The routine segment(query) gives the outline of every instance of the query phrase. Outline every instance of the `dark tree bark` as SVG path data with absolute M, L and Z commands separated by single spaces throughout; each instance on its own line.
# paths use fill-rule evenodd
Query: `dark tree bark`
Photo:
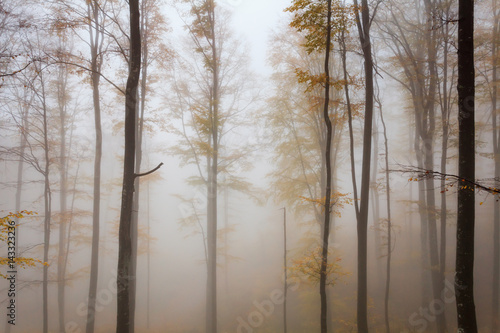
M 326 126 L 327 132 L 325 152 L 326 180 L 326 184 L 324 210 L 324 218 L 321 261 L 320 278 L 320 290 L 321 312 L 320 317 L 321 329 L 321 333 L 327 333 L 327 317 L 328 309 L 326 288 L 327 283 L 328 250 L 330 231 L 330 221 L 332 173 L 331 156 L 332 132 L 332 123 L 329 115 L 330 93 L 330 71 L 329 67 L 331 47 L 331 38 L 332 28 L 331 24 L 332 16 L 332 1 L 328 0 L 326 35 L 325 60 L 324 68 L 325 76 L 325 87 L 323 113 L 324 121 Z
M 141 32 L 142 54 L 142 60 L 139 98 L 138 104 L 140 112 L 136 112 L 136 125 L 135 172 L 140 173 L 142 161 L 142 146 L 144 126 L 144 115 L 146 102 L 147 88 L 148 64 L 148 18 L 146 14 L 146 1 L 142 1 L 141 6 L 142 15 L 140 28 Z M 140 203 L 140 178 L 135 179 L 131 232 L 132 242 L 132 275 L 135 276 L 137 269 L 138 241 L 139 207 Z M 131 280 L 130 292 L 132 296 L 130 303 L 130 312 L 135 314 L 136 294 L 136 280 Z M 131 317 L 131 325 L 133 328 L 135 321 L 135 317 Z
M 130 286 L 135 277 L 132 270 L 132 215 L 134 191 L 134 182 L 136 177 L 135 170 L 135 161 L 137 92 L 139 81 L 141 66 L 141 45 L 140 22 L 139 0 L 129 0 L 130 24 L 130 47 L 129 74 L 126 87 L 125 102 L 125 142 L 124 165 L 122 198 L 119 231 L 119 249 L 118 266 L 117 287 L 118 291 L 117 300 L 117 318 L 116 333 L 125 333 L 134 332 L 134 328 L 131 324 L 134 313 L 130 312 L 131 293 Z
M 358 247 L 358 287 L 357 310 L 357 319 L 358 331 L 363 333 L 368 332 L 367 293 L 367 228 L 369 201 L 370 175 L 371 149 L 374 89 L 373 76 L 373 64 L 370 34 L 370 27 L 371 23 L 370 12 L 367 0 L 362 0 L 361 9 L 361 18 L 358 12 L 356 14 L 356 21 L 364 59 L 365 85 L 365 111 L 362 172 L 360 211 L 357 223 Z M 355 0 L 355 5 L 358 6 L 357 0 Z
M 474 50 L 474 0 L 459 0 L 458 47 L 458 91 L 459 113 L 458 117 L 459 123 L 459 178 L 475 180 L 475 85 Z M 474 276 L 475 199 L 474 187 L 463 185 L 458 188 L 457 235 L 455 290 L 456 296 L 458 332 L 477 333 L 477 327 L 473 288 Z

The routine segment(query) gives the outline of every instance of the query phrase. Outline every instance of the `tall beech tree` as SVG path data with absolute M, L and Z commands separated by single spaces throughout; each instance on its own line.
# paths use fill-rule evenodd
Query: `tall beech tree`
M 326 145 L 326 127 L 323 116 L 323 103 L 324 87 L 318 84 L 313 88 L 306 82 L 297 85 L 297 72 L 319 75 L 324 72 L 324 55 L 317 52 L 308 54 L 304 46 L 305 40 L 304 35 L 289 28 L 273 36 L 273 49 L 269 58 L 274 70 L 272 78 L 275 93 L 268 101 L 270 112 L 266 113 L 266 124 L 270 129 L 269 137 L 270 143 L 275 145 L 276 169 L 270 173 L 277 202 L 285 202 L 293 209 L 295 215 L 317 224 L 323 235 L 324 211 L 315 200 L 325 197 L 326 169 L 325 149 Z M 330 89 L 330 108 L 329 112 L 332 123 L 332 146 L 331 151 L 332 171 L 333 175 L 340 159 L 342 136 L 346 121 L 341 102 L 342 95 L 338 89 Z M 339 81 L 339 63 L 332 53 L 330 60 L 330 75 L 334 81 Z M 336 181 L 332 175 L 332 185 Z
M 135 278 L 132 271 L 132 221 L 135 173 L 136 131 L 137 92 L 139 81 L 141 66 L 141 42 L 140 21 L 139 0 L 129 0 L 130 26 L 130 47 L 129 72 L 125 94 L 125 142 L 124 165 L 122 198 L 119 229 L 119 248 L 117 284 L 118 293 L 117 296 L 117 314 L 116 333 L 125 333 L 134 332 L 133 319 L 134 313 L 130 312 L 131 293 L 130 287 L 132 282 Z
M 51 232 L 52 196 L 50 177 L 51 163 L 50 149 L 51 149 L 49 129 L 49 110 L 47 92 L 46 88 L 47 82 L 46 74 L 42 68 L 42 63 L 36 62 L 34 65 L 35 74 L 34 72 L 30 85 L 36 97 L 36 111 L 40 118 L 41 124 L 39 128 L 41 138 L 40 141 L 43 153 L 43 160 L 34 160 L 34 164 L 43 177 L 44 181 L 44 189 L 43 193 L 44 201 L 44 212 L 43 233 L 44 237 L 43 248 L 43 262 L 49 263 L 49 255 Z M 49 292 L 48 288 L 49 280 L 48 272 L 49 268 L 47 264 L 43 266 L 43 280 L 42 284 L 43 290 L 42 302 L 43 322 L 43 333 L 49 333 L 49 312 L 48 305 Z
M 216 4 L 214 0 L 206 0 L 204 1 L 191 1 L 191 11 L 195 18 L 192 24 L 191 35 L 193 38 L 204 58 L 206 70 L 211 74 L 211 78 L 209 75 L 209 102 L 208 107 L 209 119 L 208 127 L 209 139 L 208 143 L 211 153 L 207 157 L 207 163 L 208 167 L 207 176 L 207 276 L 206 299 L 206 321 L 205 328 L 207 333 L 217 333 L 217 196 L 219 145 L 219 130 L 220 120 L 219 116 L 220 100 L 220 51 L 219 49 L 220 43 L 216 35 Z
M 450 81 L 453 81 L 453 63 L 449 55 L 451 28 L 446 24 L 442 24 L 438 17 L 450 18 L 450 3 L 446 1 L 435 1 L 426 0 L 417 2 L 409 11 L 406 5 L 396 2 L 388 2 L 387 17 L 378 25 L 387 38 L 387 45 L 400 69 L 399 75 L 384 71 L 402 85 L 411 97 L 415 129 L 413 143 L 417 165 L 420 169 L 434 170 L 435 166 L 434 158 L 435 142 L 438 135 L 436 108 L 439 104 L 441 110 L 442 132 L 442 141 L 441 170 L 446 171 L 447 153 L 449 134 L 449 121 L 452 97 Z M 435 183 L 433 177 L 427 177 L 424 181 L 418 182 L 418 206 L 420 218 L 421 239 L 422 306 L 427 306 L 431 298 L 439 299 L 444 286 L 444 279 L 446 252 L 446 191 L 442 188 L 446 185 L 441 181 L 441 214 L 437 213 L 436 204 Z M 441 311 L 437 316 L 436 324 L 439 332 L 446 332 L 445 312 Z M 438 215 L 441 219 L 441 247 L 439 247 L 437 220 Z M 430 281 L 432 289 L 428 287 Z
M 67 246 L 66 243 L 70 241 L 67 237 L 68 218 L 69 216 L 67 209 L 68 181 L 68 177 L 67 136 L 66 130 L 68 126 L 68 120 L 69 116 L 67 112 L 70 96 L 68 65 L 60 64 L 57 69 L 56 78 L 56 92 L 59 123 L 59 183 L 60 190 L 59 197 L 60 212 L 59 213 L 59 237 L 57 266 L 58 300 L 59 324 L 59 332 L 65 332 L 65 297 L 66 275 L 66 265 L 68 253 L 66 253 Z M 61 52 L 66 45 L 64 36 L 62 36 L 58 46 Z
M 498 71 L 500 51 L 500 7 L 497 0 L 493 0 L 490 2 L 484 2 L 478 5 L 477 25 L 478 29 L 475 32 L 475 41 L 476 47 L 475 56 L 476 70 L 477 74 L 476 79 L 477 95 L 487 97 L 487 101 L 490 105 L 491 133 L 491 152 L 494 165 L 493 170 L 493 175 L 496 179 L 500 179 L 500 115 L 498 111 L 499 85 Z M 500 328 L 499 298 L 500 296 L 500 201 L 494 199 L 492 203 L 493 213 L 493 227 L 492 240 L 493 246 L 492 267 L 493 271 L 492 276 L 492 287 L 491 326 L 493 332 L 497 332 Z M 487 12 L 487 16 L 482 17 L 481 12 Z
M 100 89 L 100 75 L 103 61 L 104 31 L 103 21 L 104 19 L 103 7 L 97 0 L 87 1 L 87 24 L 90 43 L 89 44 L 91 57 L 90 60 L 90 73 L 92 88 L 92 96 L 94 112 L 95 142 L 93 198 L 92 235 L 91 263 L 87 314 L 86 329 L 86 333 L 93 333 L 95 321 L 95 310 L 99 261 L 100 216 L 101 172 L 102 150 L 102 135 L 101 112 Z
M 136 173 L 136 158 L 138 93 L 139 81 L 141 73 L 142 53 L 140 13 L 139 0 L 130 0 L 129 5 L 130 32 L 129 73 L 125 93 L 125 122 L 124 127 L 125 135 L 123 186 L 120 216 L 119 233 L 118 265 L 117 286 L 118 291 L 117 300 L 117 318 L 116 333 L 128 332 L 133 333 L 135 329 L 134 325 L 135 307 L 131 304 L 135 303 L 135 288 L 136 272 L 134 266 L 133 217 L 134 185 L 137 178 L 151 174 L 160 168 L 164 163 L 160 163 L 156 168 L 144 173 Z
M 207 274 L 206 297 L 206 332 L 215 333 L 218 326 L 217 321 L 218 313 L 217 273 L 218 225 L 219 215 L 217 207 L 219 190 L 226 187 L 245 193 L 251 188 L 250 184 L 235 173 L 251 166 L 248 162 L 253 145 L 252 138 L 244 137 L 234 129 L 243 127 L 251 104 L 258 98 L 248 66 L 248 58 L 242 45 L 232 34 L 229 26 L 230 14 L 211 0 L 184 1 L 189 8 L 192 21 L 185 26 L 188 36 L 185 46 L 175 57 L 176 65 L 172 69 L 172 96 L 168 101 L 175 123 L 169 124 L 172 131 L 182 140 L 171 150 L 181 158 L 181 165 L 194 164 L 197 170 L 196 175 L 189 178 L 189 184 L 206 190 L 206 201 L 203 197 L 205 214 L 199 214 L 195 208 L 192 216 L 185 216 L 184 222 L 193 221 L 205 232 L 200 216 L 206 215 L 206 254 Z M 224 175 L 223 180 L 219 181 L 220 174 Z M 231 145 L 227 144 L 230 139 Z
M 458 25 L 458 97 L 459 111 L 458 115 L 459 125 L 459 177 L 463 180 L 475 181 L 475 78 L 474 55 L 474 0 L 459 0 Z M 477 327 L 474 297 L 474 251 L 475 229 L 475 195 L 474 188 L 466 185 L 462 182 L 458 189 L 456 266 L 455 285 L 458 331 L 470 333 L 478 332 Z
M 322 333 L 327 333 L 327 317 L 328 309 L 326 288 L 327 284 L 328 251 L 330 231 L 330 221 L 332 201 L 332 162 L 331 158 L 333 129 L 330 117 L 330 90 L 332 85 L 338 87 L 340 85 L 331 79 L 330 68 L 330 59 L 332 47 L 332 36 L 345 29 L 344 18 L 344 8 L 340 2 L 329 0 L 325 1 L 305 0 L 296 0 L 285 10 L 294 13 L 290 26 L 305 34 L 305 41 L 304 46 L 309 53 L 318 52 L 324 52 L 324 64 L 323 71 L 319 76 L 306 72 L 297 71 L 299 82 L 306 82 L 312 87 L 320 83 L 324 88 L 324 93 L 322 98 L 323 120 L 326 127 L 326 137 L 324 150 L 325 172 L 326 179 L 324 197 L 320 199 L 324 212 L 324 222 L 322 226 L 320 279 L 319 280 L 321 310 L 320 315 L 320 325 Z
M 356 22 L 364 60 L 365 88 L 365 116 L 364 121 L 362 174 L 359 212 L 357 222 L 358 246 L 358 285 L 357 308 L 357 325 L 358 331 L 363 333 L 368 332 L 367 293 L 367 240 L 368 218 L 369 198 L 370 176 L 371 150 L 374 96 L 373 63 L 370 30 L 372 22 L 372 18 L 370 15 L 370 8 L 367 0 L 361 0 L 361 10 L 356 12 Z M 358 7 L 358 1 L 354 0 L 355 7 Z
M 150 68 L 154 65 L 154 62 L 164 62 L 164 66 L 169 63 L 170 52 L 162 41 L 162 35 L 166 33 L 166 23 L 164 18 L 158 9 L 163 2 L 159 0 L 143 0 L 140 5 L 141 17 L 140 23 L 141 37 L 141 70 L 140 81 L 138 89 L 138 110 L 136 113 L 136 146 L 135 169 L 136 174 L 140 172 L 143 158 L 143 142 L 145 138 L 145 125 L 146 123 L 145 114 L 148 97 L 150 95 L 151 83 L 155 78 L 155 74 L 150 72 Z M 132 269 L 134 276 L 137 269 L 138 241 L 138 237 L 140 201 L 140 177 L 135 178 L 134 192 L 132 226 Z M 131 280 L 131 294 L 136 295 L 136 280 Z M 135 297 L 133 297 L 130 304 L 131 308 L 131 313 L 135 313 Z M 132 316 L 131 321 L 132 327 L 135 320 Z

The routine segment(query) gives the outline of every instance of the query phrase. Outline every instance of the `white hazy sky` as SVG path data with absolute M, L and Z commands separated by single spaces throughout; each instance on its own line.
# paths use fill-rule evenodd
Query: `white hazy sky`
M 268 40 L 269 34 L 272 29 L 276 28 L 286 15 L 283 10 L 290 5 L 291 0 L 218 0 L 218 5 L 230 10 L 233 14 L 233 25 L 235 28 L 235 37 L 241 36 L 247 45 L 250 52 L 253 69 L 262 75 L 269 74 L 270 69 L 266 67 L 266 54 L 268 46 Z M 168 15 L 173 29 L 178 32 L 182 31 L 183 22 L 176 13 L 175 6 L 169 9 Z
M 220 0 L 219 4 L 233 10 L 233 22 L 235 26 L 237 34 L 242 35 L 249 44 L 249 48 L 252 56 L 252 63 L 254 68 L 261 74 L 265 73 L 266 54 L 268 46 L 268 40 L 269 34 L 272 29 L 276 28 L 286 15 L 283 10 L 290 5 L 291 0 Z

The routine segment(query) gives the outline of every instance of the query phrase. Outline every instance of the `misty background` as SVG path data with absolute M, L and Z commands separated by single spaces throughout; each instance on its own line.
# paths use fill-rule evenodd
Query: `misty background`
M 287 263 L 287 323 L 289 332 L 318 332 L 320 308 L 318 282 L 312 273 L 320 235 L 318 200 L 323 197 L 321 187 L 323 134 L 316 99 L 321 93 L 297 81 L 297 69 L 320 72 L 324 56 L 303 50 L 304 36 L 289 26 L 292 14 L 283 10 L 293 4 L 284 0 L 220 0 L 216 7 L 220 27 L 224 84 L 221 105 L 224 111 L 217 193 L 217 332 L 283 332 L 284 234 L 284 207 L 286 211 Z M 48 255 L 48 332 L 85 332 L 87 321 L 92 239 L 95 129 L 89 29 L 91 6 L 79 1 L 10 1 L 0 1 L 1 56 L 0 115 L 1 217 L 22 209 L 37 213 L 17 220 L 16 256 L 43 261 L 46 188 L 50 186 L 50 242 L 45 244 Z M 433 18 L 432 31 L 436 31 L 438 86 L 434 102 L 435 132 L 432 142 L 435 171 L 441 169 L 443 130 L 440 109 L 449 108 L 445 164 L 449 174 L 457 174 L 458 134 L 456 83 L 456 4 L 448 1 L 433 1 L 432 15 L 427 15 L 423 1 L 398 1 L 369 4 L 378 7 L 371 30 L 377 82 L 372 147 L 368 242 L 368 320 L 372 332 L 383 332 L 387 249 L 392 249 L 389 319 L 394 332 L 435 332 L 437 316 L 445 315 L 447 331 L 456 331 L 456 312 L 453 286 L 455 267 L 457 184 L 446 178 L 444 186 L 437 177 L 432 184 L 437 206 L 430 208 L 423 201 L 419 166 L 415 144 L 415 105 L 419 98 L 411 95 L 411 80 L 401 54 L 405 35 L 418 58 L 426 64 L 426 23 Z M 205 332 L 207 274 L 207 190 L 199 176 L 208 173 L 204 153 L 211 150 L 202 144 L 206 129 L 202 114 L 209 65 L 203 62 L 192 26 L 195 19 L 189 1 L 142 0 L 149 16 L 149 60 L 142 135 L 142 173 L 164 163 L 157 172 L 141 178 L 139 201 L 135 325 L 136 332 Z M 99 84 L 102 127 L 102 143 L 99 256 L 94 332 L 113 332 L 116 326 L 116 284 L 124 141 L 124 89 L 127 78 L 128 44 L 126 3 L 99 0 L 100 18 L 105 22 L 99 52 L 102 78 Z M 356 332 L 357 242 L 347 116 L 343 86 L 332 90 L 331 118 L 335 120 L 333 187 L 338 196 L 332 215 L 329 261 L 334 263 L 328 293 L 328 319 L 330 332 Z M 496 77 L 499 10 L 495 1 L 476 1 L 476 98 L 476 179 L 487 187 L 496 188 L 495 157 L 499 154 L 492 138 L 496 129 Z M 498 194 L 479 189 L 476 195 L 475 298 L 479 332 L 494 332 L 498 327 L 498 309 L 492 309 L 494 264 L 497 259 L 494 225 Z M 16 285 L 16 326 L 8 324 L 9 281 L 0 280 L 0 332 L 43 332 L 43 264 L 35 263 L 33 267 L 18 267 Z M 346 32 L 347 60 L 353 105 L 354 161 L 360 187 L 363 137 L 363 63 L 355 24 Z M 429 255 L 421 230 L 429 208 L 438 220 L 439 240 L 446 250 L 442 299 L 435 300 L 431 292 L 431 265 L 422 258 Z M 381 106 L 387 129 L 391 191 L 391 244 L 387 241 L 386 180 L 384 130 L 380 115 Z M 332 77 L 343 79 L 339 44 L 333 42 Z M 66 181 L 64 194 L 61 185 L 61 132 L 65 132 Z M 440 220 L 442 193 L 448 204 L 444 221 Z M 58 291 L 63 285 L 65 292 L 62 318 Z M 0 241 L 0 257 L 7 257 L 7 245 Z M 66 198 L 67 213 L 61 214 L 61 197 Z M 421 74 L 428 85 L 427 66 Z M 446 225 L 446 236 L 442 236 L 441 222 Z M 64 263 L 64 276 L 57 270 Z M 65 257 L 61 259 L 61 238 Z

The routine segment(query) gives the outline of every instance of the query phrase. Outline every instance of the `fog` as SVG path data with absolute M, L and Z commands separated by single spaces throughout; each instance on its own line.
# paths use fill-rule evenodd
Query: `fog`
M 140 0 L 141 65 L 138 87 L 132 94 L 127 90 L 134 42 L 130 29 L 129 1 L 36 1 L 12 0 L 0 3 L 0 185 L 0 304 L 0 332 L 115 332 L 121 317 L 117 279 L 123 278 L 136 286 L 125 289 L 135 306 L 129 307 L 131 332 L 213 333 L 318 332 L 363 332 L 359 310 L 366 306 L 369 332 L 453 332 L 462 326 L 457 320 L 456 265 L 459 191 L 474 192 L 473 239 L 474 306 L 478 332 L 499 332 L 500 209 L 498 187 L 500 160 L 497 102 L 497 77 L 500 15 L 496 0 L 475 4 L 475 110 L 465 116 L 458 112 L 461 101 L 457 92 L 458 4 L 443 0 L 369 2 L 374 82 L 372 134 L 365 138 L 368 114 L 367 73 L 356 17 L 366 12 L 348 2 L 333 2 L 335 13 L 329 62 L 325 62 L 325 7 L 331 1 L 251 0 L 190 1 Z M 135 168 L 134 204 L 128 234 L 131 240 L 130 275 L 122 276 L 118 262 L 122 246 L 124 170 L 126 96 L 135 99 Z M 475 176 L 471 180 L 459 174 L 460 120 L 472 118 L 475 123 Z M 367 207 L 366 275 L 360 274 L 359 234 L 363 219 L 358 207 Z M 330 161 L 325 157 L 329 131 L 323 116 L 324 102 L 332 129 Z M 310 9 L 313 14 L 300 30 L 292 22 Z M 367 283 L 367 301 L 360 305 L 359 280 Z M 102 126 L 102 159 L 98 164 L 98 151 L 98 121 Z M 89 306 L 93 275 L 96 279 L 95 306 Z M 325 217 L 328 187 L 331 191 L 329 219 Z M 322 250 L 329 252 L 322 275 Z M 325 303 L 320 293 L 323 276 L 326 290 Z M 158 170 L 142 176 L 163 162 Z

